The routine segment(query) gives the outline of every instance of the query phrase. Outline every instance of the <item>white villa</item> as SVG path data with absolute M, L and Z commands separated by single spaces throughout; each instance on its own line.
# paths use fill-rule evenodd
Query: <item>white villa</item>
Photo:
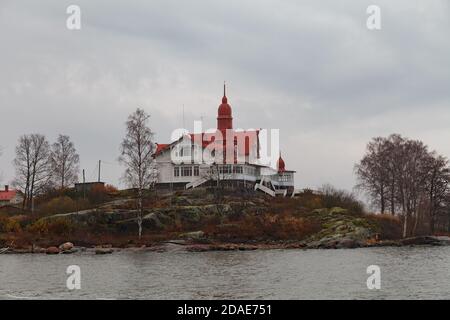
M 232 109 L 228 103 L 224 85 L 224 95 L 218 110 L 217 129 L 212 132 L 189 134 L 183 135 L 177 140 L 169 144 L 158 144 L 154 156 L 158 173 L 156 187 L 162 189 L 185 189 L 222 184 L 232 187 L 238 187 L 253 188 L 271 195 L 294 196 L 295 192 L 294 185 L 294 171 L 286 169 L 284 160 L 279 156 L 276 168 L 261 164 L 260 152 L 261 148 L 260 139 L 260 130 L 253 130 L 245 131 L 233 129 Z

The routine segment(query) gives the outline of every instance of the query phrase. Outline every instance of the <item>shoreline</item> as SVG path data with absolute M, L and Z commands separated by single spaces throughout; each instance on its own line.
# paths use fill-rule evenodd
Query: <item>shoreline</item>
M 445 246 L 450 245 L 450 237 L 442 236 L 420 236 L 396 240 L 389 240 L 363 243 L 347 239 L 339 242 L 317 245 L 311 242 L 299 241 L 262 242 L 258 243 L 241 243 L 225 242 L 205 243 L 192 241 L 178 240 L 171 240 L 149 245 L 129 245 L 121 247 L 114 247 L 111 245 L 99 245 L 88 247 L 84 247 L 76 246 L 71 243 L 66 243 L 59 246 L 45 248 L 31 246 L 28 248 L 0 248 L 0 254 L 44 254 L 49 255 L 81 253 L 98 255 L 111 254 L 124 251 L 129 252 L 188 252 L 193 253 L 200 252 L 223 251 L 243 251 L 266 250 L 295 249 L 309 250 L 314 249 L 328 250 L 333 249 L 351 249 L 381 247 L 404 247 L 427 246 Z

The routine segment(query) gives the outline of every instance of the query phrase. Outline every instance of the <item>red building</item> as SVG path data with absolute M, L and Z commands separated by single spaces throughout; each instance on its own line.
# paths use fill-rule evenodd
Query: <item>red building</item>
M 4 190 L 0 190 L 0 206 L 11 205 L 16 205 L 22 202 L 23 198 L 20 192 L 16 190 L 11 190 L 8 185 L 6 185 Z
M 217 183 L 218 180 L 229 185 L 242 186 L 258 189 L 274 196 L 278 194 L 286 195 L 294 193 L 294 171 L 286 169 L 286 165 L 280 154 L 277 164 L 277 169 L 261 163 L 260 152 L 261 148 L 260 135 L 260 130 L 239 131 L 234 129 L 232 108 L 226 95 L 226 89 L 224 84 L 224 91 L 222 99 L 217 111 L 217 128 L 211 132 L 205 132 L 185 135 L 170 144 L 158 144 L 154 155 L 157 166 L 158 176 L 157 186 L 168 188 L 194 188 L 199 186 Z

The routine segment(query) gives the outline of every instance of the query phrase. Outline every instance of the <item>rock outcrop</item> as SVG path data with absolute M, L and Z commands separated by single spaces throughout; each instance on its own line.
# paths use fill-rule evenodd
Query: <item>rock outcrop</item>
M 53 247 L 48 247 L 46 250 L 46 254 L 58 254 L 60 253 L 60 249 L 56 247 L 52 246 Z

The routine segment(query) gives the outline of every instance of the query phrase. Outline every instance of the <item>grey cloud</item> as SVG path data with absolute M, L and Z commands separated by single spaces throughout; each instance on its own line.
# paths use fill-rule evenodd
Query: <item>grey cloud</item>
M 228 81 L 229 100 L 233 107 L 235 126 L 246 128 L 267 127 L 281 129 L 281 145 L 288 167 L 298 171 L 297 182 L 300 187 L 317 186 L 327 182 L 349 189 L 354 185 L 353 165 L 363 153 L 365 144 L 372 136 L 398 132 L 424 140 L 441 153 L 450 156 L 448 121 L 450 117 L 450 77 L 449 4 L 446 0 L 422 1 L 375 1 L 382 8 L 382 31 L 370 31 L 365 28 L 366 9 L 373 1 L 348 0 L 344 1 L 229 1 L 225 2 L 198 0 L 184 1 L 85 1 L 77 1 L 82 10 L 83 26 L 81 31 L 68 31 L 65 27 L 65 9 L 73 1 L 3 1 L 0 5 L 0 36 L 2 43 L 0 54 L 0 128 L 4 133 L 0 141 L 5 153 L 0 158 L 0 167 L 6 182 L 13 177 L 12 161 L 15 141 L 22 133 L 43 132 L 52 140 L 61 132 L 71 135 L 81 155 L 82 165 L 89 172 L 93 170 L 98 159 L 106 160 L 105 179 L 118 185 L 121 169 L 115 163 L 126 117 L 137 106 L 145 108 L 152 116 L 151 122 L 159 142 L 168 141 L 172 129 L 182 125 L 182 105 L 185 105 L 186 123 L 192 127 L 192 120 L 203 118 L 207 127 L 214 127 L 217 108 L 220 101 L 223 79 Z

